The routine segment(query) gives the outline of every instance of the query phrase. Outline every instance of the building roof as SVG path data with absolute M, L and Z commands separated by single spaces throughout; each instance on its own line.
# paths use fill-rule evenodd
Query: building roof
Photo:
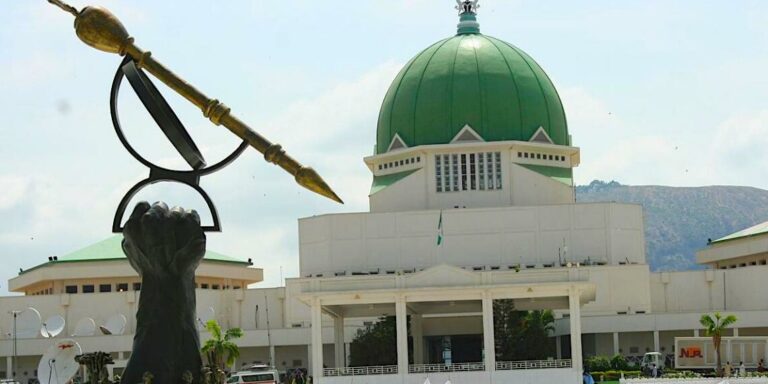
M 393 81 L 382 103 L 378 120 L 376 154 L 385 153 L 396 134 L 409 146 L 449 143 L 464 126 L 468 125 L 486 141 L 529 141 L 541 126 L 556 145 L 569 145 L 566 118 L 560 98 L 553 84 L 541 67 L 529 56 L 517 47 L 498 39 L 480 34 L 479 29 L 471 28 L 461 30 L 461 23 L 459 34 L 433 44 L 410 60 Z
M 716 243 L 743 238 L 755 236 L 768 233 L 768 221 L 753 226 L 731 234 L 718 239 L 712 241 L 711 243 Z
M 57 261 L 45 263 L 23 271 L 22 273 L 27 272 L 45 265 L 56 263 L 91 262 L 98 261 L 123 260 L 127 259 L 122 250 L 122 235 L 115 235 L 108 238 L 65 255 L 58 257 Z M 220 262 L 244 265 L 249 265 L 248 262 L 208 250 L 207 249 L 203 259 L 207 261 Z

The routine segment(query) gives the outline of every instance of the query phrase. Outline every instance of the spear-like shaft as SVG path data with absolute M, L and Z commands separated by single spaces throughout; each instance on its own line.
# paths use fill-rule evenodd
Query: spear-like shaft
M 74 24 L 77 36 L 88 45 L 103 51 L 131 57 L 139 67 L 149 72 L 172 89 L 201 109 L 204 115 L 217 125 L 223 125 L 254 148 L 263 154 L 266 160 L 276 164 L 295 177 L 296 182 L 306 188 L 340 203 L 344 203 L 312 168 L 304 166 L 284 152 L 279 144 L 274 144 L 256 132 L 243 122 L 230 113 L 230 109 L 218 100 L 210 98 L 168 69 L 152 57 L 150 51 L 144 51 L 134 44 L 134 40 L 119 20 L 109 11 L 101 7 L 89 6 L 79 11 L 60 0 L 47 0 L 51 3 L 76 16 Z

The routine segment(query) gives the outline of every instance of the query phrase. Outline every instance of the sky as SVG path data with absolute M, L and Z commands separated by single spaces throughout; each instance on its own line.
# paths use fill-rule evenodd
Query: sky
M 208 1 L 90 0 L 115 12 L 143 49 L 211 97 L 225 101 L 233 113 L 303 163 L 314 167 L 347 203 L 341 206 L 297 186 L 291 177 L 250 149 L 223 171 L 204 177 L 201 183 L 216 204 L 224 231 L 208 234 L 208 248 L 241 259 L 252 258 L 256 266 L 264 268 L 265 281 L 256 286 L 275 286 L 299 273 L 297 219 L 320 214 L 368 211 L 367 196 L 372 177 L 361 159 L 373 152 L 378 109 L 389 85 L 404 63 L 430 44 L 454 34 L 458 19 L 451 0 L 290 1 Z M 562 97 L 574 145 L 581 147 L 581 165 L 574 171 L 577 184 L 585 184 L 595 179 L 619 181 L 624 184 L 685 186 L 736 185 L 768 188 L 768 1 L 565 1 L 481 0 L 478 18 L 482 32 L 509 42 L 529 53 L 551 77 Z M 108 105 L 110 84 L 121 58 L 87 47 L 74 35 L 73 17 L 42 0 L 6 0 L 0 15 L 0 293 L 7 293 L 6 281 L 18 272 L 111 236 L 111 224 L 117 203 L 133 184 L 145 178 L 149 172 L 122 148 L 112 128 Z M 129 140 L 146 157 L 160 165 L 184 169 L 183 164 L 127 86 L 118 98 L 120 117 Z M 192 106 L 165 87 L 158 85 L 211 163 L 226 156 L 239 142 L 225 128 L 212 125 Z M 164 200 L 170 205 L 199 208 L 205 222 L 210 220 L 198 195 L 179 185 L 157 184 L 147 188 L 131 202 Z M 69 0 L 78 10 L 89 3 Z

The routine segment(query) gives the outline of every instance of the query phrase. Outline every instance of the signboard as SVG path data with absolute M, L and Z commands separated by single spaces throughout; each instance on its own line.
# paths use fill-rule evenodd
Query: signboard
M 675 369 L 686 369 L 695 368 L 699 369 L 712 368 L 716 367 L 716 352 L 711 337 L 675 337 Z M 735 366 L 742 361 L 749 368 L 756 367 L 759 361 L 768 357 L 768 337 L 722 337 L 720 350 L 721 360 L 724 365 L 728 360 Z

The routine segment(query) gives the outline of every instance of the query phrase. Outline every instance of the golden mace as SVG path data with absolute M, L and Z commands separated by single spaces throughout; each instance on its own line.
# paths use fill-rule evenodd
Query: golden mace
M 253 130 L 246 124 L 231 114 L 228 107 L 216 99 L 211 99 L 154 59 L 149 51 L 142 51 L 134 42 L 121 22 L 107 9 L 96 6 L 87 6 L 80 11 L 60 0 L 48 0 L 48 1 L 75 16 L 74 26 L 78 37 L 87 45 L 103 51 L 131 57 L 139 68 L 145 69 L 172 89 L 197 106 L 210 121 L 217 125 L 223 125 L 254 148 L 263 154 L 266 160 L 278 165 L 293 176 L 298 184 L 314 192 L 343 204 L 344 203 L 313 169 L 302 165 L 286 153 L 279 144 L 274 144 Z

